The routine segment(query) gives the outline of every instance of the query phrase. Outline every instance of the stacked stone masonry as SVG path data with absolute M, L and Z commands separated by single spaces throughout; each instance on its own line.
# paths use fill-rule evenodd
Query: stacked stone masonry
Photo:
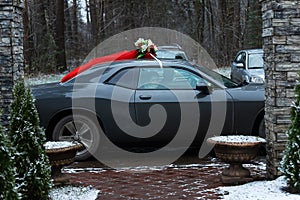
M 281 174 L 278 168 L 283 155 L 283 153 L 287 139 L 286 132 L 290 123 L 290 106 L 295 99 L 294 89 L 298 78 L 299 78 L 298 73 L 300 70 L 300 1 L 276 0 L 262 0 L 262 9 L 263 29 L 262 34 L 264 45 L 263 47 L 264 53 L 266 81 L 265 106 L 265 117 L 266 133 L 268 142 L 267 149 L 267 176 L 270 178 L 275 178 Z
M 23 29 L 22 18 L 23 2 L 19 0 L 0 0 L 0 67 L 0 103 L 3 114 L 1 121 L 2 124 L 7 125 L 8 121 L 9 106 L 12 100 L 12 90 L 14 81 L 23 76 Z

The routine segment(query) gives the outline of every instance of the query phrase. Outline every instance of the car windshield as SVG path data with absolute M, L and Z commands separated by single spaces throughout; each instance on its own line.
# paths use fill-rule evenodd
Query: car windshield
M 247 68 L 251 69 L 258 68 L 263 68 L 264 61 L 263 58 L 263 54 L 259 54 L 261 53 L 257 54 L 249 54 L 249 62 L 248 60 L 249 67 Z
M 158 50 L 156 53 L 157 58 L 160 59 L 172 59 L 179 58 L 187 60 L 187 56 L 186 55 L 183 51 L 171 50 Z
M 194 67 L 195 67 L 201 71 L 202 72 L 209 76 L 213 79 L 217 81 L 223 85 L 228 88 L 233 88 L 238 87 L 238 84 L 233 81 L 230 79 L 216 72 L 205 67 L 201 66 L 194 65 Z

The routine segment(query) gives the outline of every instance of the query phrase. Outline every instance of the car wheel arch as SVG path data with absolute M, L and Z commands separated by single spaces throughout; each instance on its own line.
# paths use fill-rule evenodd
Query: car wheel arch
M 49 122 L 47 127 L 46 128 L 46 136 L 47 140 L 52 140 L 52 133 L 54 129 L 56 124 L 65 117 L 71 115 L 75 114 L 74 113 L 86 116 L 87 117 L 89 117 L 95 115 L 95 112 L 92 111 L 87 109 L 79 108 L 74 108 L 70 109 L 65 109 L 58 112 L 54 115 L 53 116 Z M 104 127 L 101 118 L 96 114 L 97 119 L 99 124 L 103 131 L 104 131 Z
M 257 115 L 254 122 L 252 130 L 252 134 L 256 136 L 264 137 L 265 139 L 265 128 L 263 131 L 264 131 L 263 133 L 261 132 L 262 130 L 259 129 L 263 128 L 260 126 L 264 125 L 260 123 L 264 123 L 264 117 L 265 113 L 263 108 Z

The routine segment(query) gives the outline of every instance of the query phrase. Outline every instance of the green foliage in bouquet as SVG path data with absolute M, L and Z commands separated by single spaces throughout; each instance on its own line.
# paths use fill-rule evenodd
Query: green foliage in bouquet
M 16 150 L 15 163 L 17 163 L 16 172 L 16 180 L 18 187 L 23 199 L 47 199 L 48 197 L 51 186 L 51 170 L 48 158 L 45 152 L 44 144 L 46 139 L 43 130 L 40 128 L 38 115 L 34 103 L 32 95 L 29 89 L 25 87 L 23 81 L 20 81 L 14 85 L 13 94 L 14 99 L 10 108 L 10 137 L 12 144 Z
M 13 153 L 14 149 L 12 148 L 11 143 L 8 138 L 6 133 L 5 135 L 3 128 L 0 123 L 0 199 L 10 200 L 14 200 L 19 199 L 19 195 L 18 195 L 16 186 L 15 177 L 15 170 L 13 158 Z M 0 114 L 1 116 L 1 112 L 0 110 Z
M 287 130 L 288 141 L 286 145 L 286 151 L 285 149 L 283 160 L 282 158 L 280 169 L 285 176 L 288 184 L 289 188 L 288 190 L 293 193 L 300 193 L 300 85 L 298 84 L 295 91 L 296 97 L 296 102 L 292 105 L 291 112 L 291 119 L 292 123 L 290 126 L 288 132 Z

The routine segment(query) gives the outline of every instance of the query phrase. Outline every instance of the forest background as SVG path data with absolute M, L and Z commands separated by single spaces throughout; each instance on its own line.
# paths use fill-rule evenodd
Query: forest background
M 66 71 L 81 64 L 83 60 L 90 51 L 101 42 L 110 37 L 123 31 L 143 27 L 162 27 L 178 31 L 191 37 L 206 49 L 218 67 L 229 66 L 235 55 L 240 49 L 258 48 L 262 48 L 261 29 L 262 25 L 261 16 L 261 6 L 258 0 L 138 0 L 25 0 L 25 7 L 23 15 L 24 29 L 24 48 L 25 72 L 29 74 L 44 73 L 57 73 Z

